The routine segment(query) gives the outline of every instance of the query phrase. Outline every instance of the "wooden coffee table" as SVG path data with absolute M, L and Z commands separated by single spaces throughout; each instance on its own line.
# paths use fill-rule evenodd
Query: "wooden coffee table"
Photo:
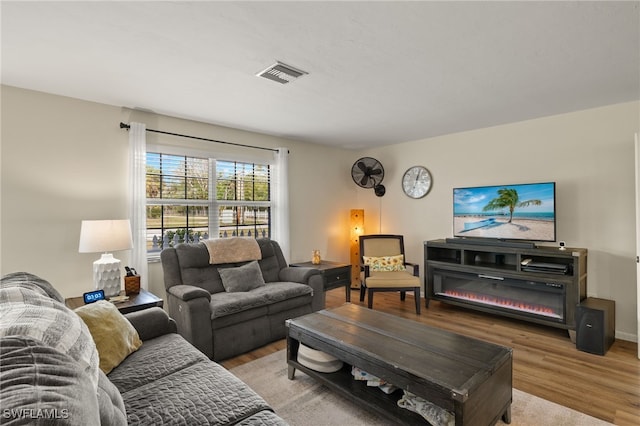
M 287 357 L 289 368 L 288 377 L 293 380 L 297 368 L 348 399 L 353 400 L 377 413 L 402 424 L 426 423 L 421 416 L 397 406 L 397 401 L 403 395 L 401 390 L 388 395 L 375 387 L 368 387 L 361 381 L 355 381 L 350 373 L 351 366 L 355 366 L 386 381 L 411 392 L 455 414 L 455 425 L 493 425 L 500 417 L 509 424 L 512 395 L 512 349 L 424 325 L 420 323 L 350 304 L 346 304 L 338 308 L 320 311 L 287 321 Z M 345 363 L 343 369 L 335 373 L 318 373 L 296 362 L 300 343 L 335 356 Z

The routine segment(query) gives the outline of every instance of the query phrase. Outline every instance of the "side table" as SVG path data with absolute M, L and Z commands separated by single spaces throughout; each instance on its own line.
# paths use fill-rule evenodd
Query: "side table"
M 163 300 L 159 298 L 152 293 L 145 290 L 141 289 L 138 295 L 130 295 L 129 300 L 114 304 L 122 314 L 138 311 L 153 307 L 163 307 Z M 82 296 L 78 297 L 74 297 L 65 299 L 66 306 L 72 309 L 75 309 L 84 305 L 84 301 Z M 119 295 L 125 295 L 124 290 Z
M 351 278 L 351 265 L 332 261 L 322 260 L 320 264 L 313 264 L 309 261 L 289 264 L 293 267 L 308 267 L 320 270 L 324 278 L 324 290 L 326 291 L 343 286 L 345 287 L 346 302 L 350 302 Z

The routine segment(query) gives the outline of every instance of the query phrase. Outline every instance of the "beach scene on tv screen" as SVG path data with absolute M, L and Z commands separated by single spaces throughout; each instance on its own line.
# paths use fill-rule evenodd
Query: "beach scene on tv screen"
M 555 206 L 554 183 L 541 183 L 539 184 L 529 184 L 459 188 L 454 189 L 454 237 L 475 237 L 545 241 L 555 241 Z

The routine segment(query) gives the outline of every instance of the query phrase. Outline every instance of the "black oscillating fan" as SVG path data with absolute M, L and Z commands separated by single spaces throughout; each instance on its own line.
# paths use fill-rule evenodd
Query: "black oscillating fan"
M 357 160 L 353 165 L 351 171 L 351 175 L 354 182 L 359 186 L 363 188 L 374 188 L 375 193 L 378 197 L 384 195 L 385 189 L 381 183 L 384 177 L 384 169 L 381 163 L 376 159 L 369 157 L 364 157 Z

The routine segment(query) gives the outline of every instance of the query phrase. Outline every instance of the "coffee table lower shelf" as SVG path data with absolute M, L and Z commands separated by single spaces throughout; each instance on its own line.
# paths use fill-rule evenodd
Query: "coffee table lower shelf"
M 385 393 L 377 387 L 371 387 L 366 385 L 366 381 L 355 380 L 351 373 L 351 366 L 345 363 L 342 369 L 334 373 L 322 373 L 309 369 L 298 362 L 294 360 L 288 360 L 288 375 L 289 379 L 294 379 L 295 370 L 300 370 L 342 396 L 376 413 L 395 422 L 403 424 L 415 424 L 426 423 L 426 420 L 421 416 L 413 412 L 398 406 L 397 402 L 403 395 L 403 391 L 399 389 L 389 394 Z

